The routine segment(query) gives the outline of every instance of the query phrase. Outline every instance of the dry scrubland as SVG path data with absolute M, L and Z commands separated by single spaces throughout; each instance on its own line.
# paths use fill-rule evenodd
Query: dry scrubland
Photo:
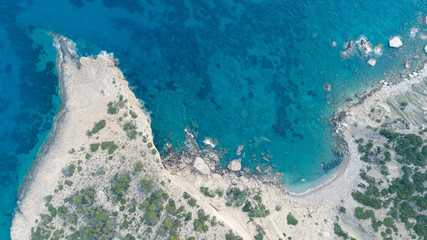
M 34 165 L 21 192 L 19 209 L 14 218 L 11 233 L 12 239 L 333 239 L 367 239 L 378 238 L 407 239 L 411 237 L 423 239 L 427 233 L 427 198 L 425 191 L 427 147 L 425 143 L 427 134 L 426 121 L 427 78 L 424 70 L 418 71 L 417 76 L 393 86 L 387 86 L 350 108 L 336 120 L 336 132 L 348 143 L 348 151 L 344 165 L 329 182 L 308 193 L 300 195 L 289 194 L 280 186 L 263 183 L 258 178 L 243 176 L 239 171 L 214 171 L 218 160 L 212 150 L 196 148 L 192 153 L 175 156 L 174 165 L 163 163 L 153 143 L 149 117 L 128 86 L 114 59 L 105 55 L 89 58 L 77 56 L 67 39 L 57 36 L 58 57 L 57 62 L 61 90 L 62 106 L 51 134 Z

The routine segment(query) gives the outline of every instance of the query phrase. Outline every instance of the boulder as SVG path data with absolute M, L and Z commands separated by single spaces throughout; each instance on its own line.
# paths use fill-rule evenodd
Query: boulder
M 403 46 L 403 44 L 399 36 L 395 36 L 389 39 L 389 46 L 393 48 L 399 48 Z
M 424 50 L 427 55 L 427 43 L 424 47 Z
M 193 168 L 198 172 L 201 174 L 206 175 L 210 174 L 211 172 L 209 167 L 202 158 L 198 157 L 197 156 L 193 164 Z
M 239 159 L 235 159 L 229 162 L 228 167 L 229 170 L 234 171 L 240 171 L 242 167 L 241 163 L 242 159 L 240 157 Z
M 372 67 L 374 67 L 376 64 L 376 59 L 372 58 L 371 58 L 366 62 Z

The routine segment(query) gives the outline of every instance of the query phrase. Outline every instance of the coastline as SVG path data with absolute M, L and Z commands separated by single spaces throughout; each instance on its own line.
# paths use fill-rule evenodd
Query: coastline
M 43 219 L 44 214 L 50 214 L 44 197 L 53 196 L 52 204 L 60 205 L 75 191 L 80 192 L 82 188 L 92 186 L 97 192 L 97 203 L 113 212 L 123 211 L 120 204 L 109 202 L 107 196 L 112 193 L 105 184 L 109 184 L 121 171 L 132 172 L 135 182 L 130 188 L 127 201 L 132 198 L 140 199 L 140 178 L 146 177 L 159 185 L 176 203 L 181 202 L 183 194 L 188 193 L 197 203 L 197 208 L 190 208 L 194 217 L 199 215 L 199 207 L 223 224 L 212 226 L 213 231 L 204 231 L 195 235 L 208 239 L 216 239 L 219 234 L 223 237 L 230 229 L 245 239 L 261 233 L 270 239 L 282 238 L 284 233 L 297 239 L 329 239 L 334 236 L 336 219 L 339 214 L 347 225 L 346 230 L 353 236 L 364 239 L 372 237 L 372 233 L 364 231 L 360 226 L 350 227 L 354 220 L 351 216 L 343 216 L 338 207 L 343 205 L 352 210 L 357 206 L 351 195 L 358 183 L 360 170 L 367 165 L 359 159 L 358 146 L 355 142 L 356 136 L 368 134 L 367 126 L 380 124 L 374 118 L 366 114 L 372 106 L 384 108 L 383 114 L 387 114 L 387 99 L 427 77 L 427 67 L 424 62 L 422 70 L 417 70 L 416 76 L 396 84 L 373 89 L 344 111 L 336 114 L 332 120 L 335 133 L 344 147 L 344 159 L 338 169 L 317 185 L 302 193 L 294 193 L 286 191 L 286 187 L 273 183 L 276 179 L 274 172 L 269 176 L 248 175 L 241 171 L 232 171 L 218 166 L 219 158 L 209 150 L 201 150 L 195 145 L 192 152 L 187 152 L 174 159 L 161 159 L 153 143 L 150 121 L 112 58 L 101 55 L 93 58 L 80 57 L 81 63 L 73 58 L 68 39 L 54 35 L 59 42 L 57 59 L 58 79 L 60 83 L 61 105 L 50 133 L 39 153 L 19 191 L 19 210 L 16 212 L 11 230 L 12 239 L 30 239 L 30 228 L 39 226 L 38 221 Z M 113 140 L 123 147 L 117 149 L 119 161 L 108 161 L 102 152 L 89 151 L 96 142 Z M 245 207 L 256 210 L 254 214 L 261 214 L 261 217 L 253 217 L 239 206 L 230 205 L 229 189 L 247 192 Z M 132 141 L 122 123 L 122 116 L 129 119 L 143 129 L 139 135 L 142 141 Z M 101 119 L 106 119 L 108 127 L 94 139 L 85 132 Z M 70 163 L 80 164 L 80 160 L 86 158 L 81 173 L 68 178 L 64 172 L 65 167 Z M 118 99 L 125 111 L 124 115 L 117 116 L 107 113 L 106 109 L 110 102 Z M 136 160 L 143 163 L 144 173 L 140 175 L 134 170 Z M 195 234 L 190 223 L 181 233 L 185 236 Z M 69 179 L 73 179 L 68 189 L 58 190 L 57 185 L 64 181 L 67 186 Z M 289 215 L 302 222 L 298 227 L 289 223 Z M 128 214 L 138 219 L 145 215 L 134 211 Z M 56 227 L 62 226 L 62 220 L 55 220 L 52 224 Z M 105 169 L 103 176 L 94 175 L 100 168 Z M 126 221 L 127 216 L 116 215 L 118 221 Z M 65 70 L 64 67 L 69 61 L 74 61 Z M 70 149 L 79 149 L 76 153 L 70 153 Z M 81 79 L 88 76 L 92 77 L 87 81 Z M 72 82 L 67 82 L 68 89 L 65 82 L 66 78 Z M 70 209 L 75 209 L 73 205 L 68 205 Z M 308 227 L 312 231 L 303 231 Z
M 32 164 L 30 169 L 28 173 L 25 177 L 24 181 L 21 185 L 18 190 L 17 196 L 19 201 L 24 198 L 27 191 L 30 187 L 32 183 L 34 176 L 36 176 L 39 169 L 43 167 L 43 161 L 50 148 L 58 137 L 59 128 L 63 123 L 66 113 L 67 113 L 65 103 L 67 100 L 67 95 L 64 86 L 63 78 L 62 73 L 62 64 L 59 68 L 61 62 L 60 60 L 63 56 L 62 51 L 60 56 L 60 54 L 57 55 L 56 64 L 57 64 L 59 89 L 59 93 L 61 100 L 61 104 L 59 108 L 58 112 L 55 116 L 52 127 L 47 138 L 37 154 L 36 158 Z M 55 38 L 59 38 L 59 36 L 53 33 L 51 35 Z M 57 49 L 62 49 L 61 47 Z M 19 203 L 18 208 L 19 210 Z
M 405 80 L 404 77 L 400 77 L 400 81 L 396 82 L 392 85 L 381 83 L 364 93 L 358 93 L 359 96 L 356 102 L 352 103 L 343 110 L 335 114 L 330 120 L 330 124 L 332 125 L 335 136 L 345 150 L 345 156 L 343 157 L 343 161 L 338 168 L 330 176 L 326 176 L 325 179 L 320 179 L 313 184 L 314 186 L 305 191 L 300 193 L 287 191 L 291 197 L 302 198 L 311 194 L 315 194 L 325 188 L 326 188 L 335 181 L 338 181 L 350 166 L 350 162 L 358 162 L 360 157 L 355 150 L 350 154 L 350 148 L 357 149 L 357 145 L 351 140 L 351 136 L 346 136 L 345 130 L 349 131 L 347 127 L 350 123 L 346 122 L 346 118 L 361 105 L 363 105 L 366 101 L 379 98 L 379 95 L 384 95 L 383 91 L 393 95 L 413 84 L 420 82 L 422 77 L 421 74 L 427 75 L 425 74 L 427 67 L 427 60 L 423 60 L 414 70 L 418 77 L 411 77 Z

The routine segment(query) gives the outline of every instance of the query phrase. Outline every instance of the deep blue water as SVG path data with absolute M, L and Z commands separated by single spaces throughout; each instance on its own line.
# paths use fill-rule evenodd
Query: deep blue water
M 424 44 L 417 37 L 409 38 L 410 27 L 418 27 L 420 32 L 427 32 L 421 21 L 423 14 L 427 14 L 427 1 L 417 0 L 341 1 L 337 0 L 267 1 L 195 1 L 74 0 L 66 1 L 44 0 L 22 1 L 0 0 L 0 118 L 0 228 L 0 236 L 7 237 L 16 201 L 16 192 L 50 129 L 59 105 L 55 64 L 55 54 L 48 31 L 53 31 L 66 36 L 77 42 L 80 53 L 84 55 L 96 54 L 101 50 L 112 52 L 121 62 L 120 66 L 139 98 L 143 100 L 151 113 L 156 146 L 160 149 L 168 141 L 177 149 L 182 148 L 184 139 L 183 130 L 187 126 L 197 133 L 199 144 L 208 136 L 219 140 L 218 150 L 224 153 L 222 164 L 236 157 L 234 153 L 239 144 L 245 145 L 244 165 L 250 168 L 272 166 L 277 171 L 285 173 L 284 180 L 292 191 L 304 190 L 340 163 L 340 154 L 333 150 L 336 143 L 327 120 L 350 97 L 359 90 L 365 90 L 382 78 L 385 71 L 399 72 L 403 67 L 401 63 L 405 54 L 424 54 L 415 50 Z M 363 33 L 373 45 L 384 44 L 382 55 L 372 70 L 366 63 L 369 57 L 357 54 L 350 59 L 342 59 L 339 54 L 345 41 L 356 40 Z M 394 35 L 401 35 L 406 48 L 399 50 L 387 48 L 387 39 Z M 260 152 L 274 156 L 268 163 L 261 158 Z M 331 86 L 332 91 L 326 92 L 322 88 L 327 81 Z M 338 42 L 338 47 L 331 47 L 332 40 Z M 302 178 L 307 179 L 304 184 L 299 183 Z

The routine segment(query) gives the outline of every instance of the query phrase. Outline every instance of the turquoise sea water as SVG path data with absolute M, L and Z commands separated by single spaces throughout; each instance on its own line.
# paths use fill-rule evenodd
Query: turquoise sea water
M 303 191 L 320 178 L 324 177 L 342 161 L 340 152 L 334 151 L 335 142 L 327 119 L 355 93 L 376 84 L 383 76 L 384 72 L 401 72 L 406 55 L 425 54 L 419 50 L 426 42 L 409 36 L 411 27 L 417 27 L 421 33 L 427 33 L 427 27 L 422 25 L 422 17 L 427 15 L 427 1 L 419 0 L 340 1 L 336 0 L 306 1 L 273 0 L 269 1 L 198 1 L 194 0 L 178 1 L 146 1 L 78 0 L 62 1 L 46 0 L 22 1 L 0 0 L 0 118 L 0 202 L 0 236 L 7 238 L 16 202 L 16 192 L 50 129 L 59 104 L 55 63 L 55 54 L 48 31 L 53 31 L 75 40 L 82 55 L 96 54 L 101 50 L 113 52 L 137 96 L 144 101 L 151 114 L 156 146 L 161 149 L 167 141 L 177 149 L 184 147 L 184 128 L 188 127 L 197 134 L 199 144 L 206 137 L 216 138 L 220 144 L 215 148 L 225 153 L 221 163 L 226 165 L 228 160 L 236 158 L 235 151 L 239 144 L 245 145 L 243 163 L 253 171 L 257 165 L 264 169 L 271 165 L 276 171 L 285 173 L 284 180 L 290 190 Z M 345 41 L 357 40 L 363 34 L 373 45 L 384 44 L 382 55 L 373 69 L 365 63 L 370 58 L 357 53 L 350 59 L 341 58 L 339 53 Z M 401 35 L 405 48 L 398 50 L 388 48 L 387 39 L 394 35 Z M 331 86 L 331 92 L 324 91 L 322 87 L 327 81 Z M 272 155 L 268 162 L 262 159 L 261 153 Z M 337 47 L 330 46 L 334 40 L 338 43 Z

